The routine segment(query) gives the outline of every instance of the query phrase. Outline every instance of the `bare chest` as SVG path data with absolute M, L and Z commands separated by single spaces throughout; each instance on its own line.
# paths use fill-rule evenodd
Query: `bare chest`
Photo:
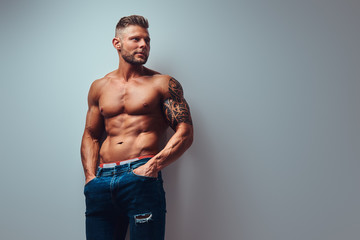
M 113 117 L 121 114 L 126 113 L 130 115 L 145 115 L 160 112 L 160 100 L 161 96 L 157 89 L 149 85 L 133 84 L 129 84 L 113 85 L 109 84 L 109 85 L 103 88 L 99 100 L 99 107 L 101 114 L 105 117 Z

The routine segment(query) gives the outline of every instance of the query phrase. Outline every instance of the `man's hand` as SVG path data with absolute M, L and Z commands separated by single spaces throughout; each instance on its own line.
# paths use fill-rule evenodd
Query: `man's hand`
M 95 178 L 97 176 L 90 176 L 86 178 L 85 185 Z
M 153 171 L 145 164 L 133 170 L 133 173 L 137 175 L 156 178 L 158 177 L 158 172 L 154 171 Z

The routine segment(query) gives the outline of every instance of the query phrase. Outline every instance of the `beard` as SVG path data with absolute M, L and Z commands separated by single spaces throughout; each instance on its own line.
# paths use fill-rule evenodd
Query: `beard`
M 146 63 L 148 58 L 148 55 L 144 54 L 145 58 L 137 58 L 135 57 L 136 53 L 137 52 L 131 53 L 127 51 L 122 50 L 121 52 L 120 52 L 123 59 L 128 63 L 134 65 L 142 65 Z

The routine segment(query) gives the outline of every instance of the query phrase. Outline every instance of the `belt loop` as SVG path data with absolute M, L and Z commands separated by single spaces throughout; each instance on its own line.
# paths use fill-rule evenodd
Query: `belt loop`
M 129 167 L 131 170 L 136 168 L 135 167 L 133 167 L 139 163 L 139 161 L 140 161 L 142 160 L 139 160 L 129 163 Z
M 96 177 L 99 177 L 102 171 L 102 168 L 99 167 L 97 170 Z

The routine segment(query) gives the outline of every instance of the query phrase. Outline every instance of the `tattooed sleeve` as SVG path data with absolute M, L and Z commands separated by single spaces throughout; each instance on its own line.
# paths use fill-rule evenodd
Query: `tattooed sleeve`
M 165 100 L 163 104 L 163 109 L 165 116 L 169 123 L 172 128 L 175 129 L 178 124 L 182 122 L 192 125 L 192 120 L 191 118 L 189 106 L 183 96 L 183 90 L 180 84 L 176 79 L 172 78 L 169 81 L 169 90 L 171 97 Z

